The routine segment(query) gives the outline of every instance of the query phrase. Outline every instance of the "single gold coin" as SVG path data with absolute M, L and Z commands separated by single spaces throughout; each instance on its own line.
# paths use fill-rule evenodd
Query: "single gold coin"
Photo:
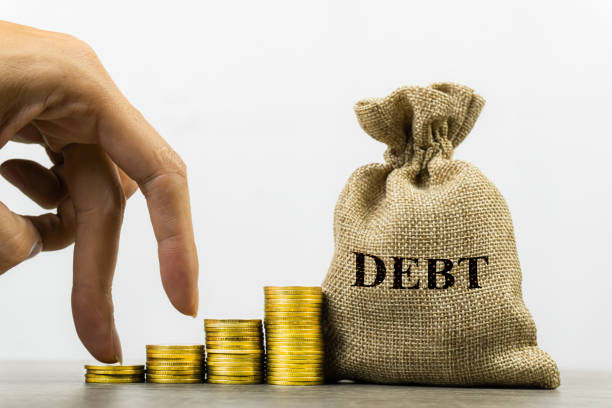
M 302 340 L 308 342 L 316 342 L 323 343 L 324 341 L 323 336 L 319 335 L 300 335 L 278 334 L 271 334 L 266 338 L 266 342 L 270 341 L 275 342 L 284 341 L 293 342 Z
M 165 375 L 163 376 L 170 375 L 178 375 L 182 376 L 189 375 L 194 375 L 194 376 L 202 374 L 205 371 L 202 369 L 180 370 L 158 370 L 151 369 L 147 370 L 147 375 Z
M 259 341 L 207 341 L 206 343 L 209 348 L 215 348 L 213 347 L 209 347 L 212 346 L 217 346 L 221 345 L 232 346 L 249 346 L 255 348 L 259 347 L 263 344 L 261 340 Z
M 312 344 L 306 343 L 298 344 L 284 343 L 286 344 L 278 343 L 272 343 L 268 349 L 277 351 L 300 352 L 304 351 L 305 352 L 312 351 L 318 353 L 323 351 L 323 345 L 314 343 Z
M 305 369 L 307 368 L 301 369 L 292 369 L 272 367 L 268 367 L 267 370 L 268 375 L 281 376 L 285 375 L 289 375 L 294 376 L 294 375 L 301 376 L 323 376 L 323 369 L 321 368 Z
M 213 384 L 235 385 L 261 384 L 263 381 L 263 379 L 254 380 L 242 381 L 231 380 L 219 379 L 207 379 L 207 382 Z
M 163 374 L 159 374 L 147 373 L 147 378 L 154 379 L 183 379 L 196 378 L 201 377 L 200 373 L 194 374 L 171 374 L 167 375 Z
M 265 293 L 274 293 L 290 291 L 296 291 L 302 293 L 307 292 L 322 293 L 322 288 L 319 286 L 265 286 L 264 289 Z
M 179 378 L 181 379 L 173 378 L 147 378 L 147 382 L 153 383 L 166 384 L 188 384 L 201 383 L 203 382 L 203 378 L 197 378 L 193 377 L 195 378 Z
M 207 361 L 207 365 L 210 366 L 242 366 L 256 367 L 260 366 L 266 362 L 263 358 L 262 359 L 252 360 L 234 359 L 236 360 L 228 359 L 210 359 Z
M 181 361 L 151 360 L 147 360 L 147 371 L 149 368 L 162 367 L 200 367 L 203 365 L 203 361 Z
M 147 353 L 147 359 L 151 359 L 174 360 L 178 360 L 189 361 L 200 360 L 204 359 L 203 354 L 195 354 L 191 355 L 185 354 L 180 354 L 174 353 L 170 354 L 152 353 Z
M 114 370 L 93 370 L 89 369 L 91 370 L 87 370 L 87 374 L 104 375 L 141 375 L 145 373 L 145 369 L 139 370 L 120 370 L 122 371 Z
M 206 336 L 206 341 L 229 341 L 231 342 L 236 341 L 241 342 L 245 341 L 250 342 L 257 342 L 261 340 L 263 336 Z
M 234 326 L 238 326 L 243 327 L 241 326 L 258 327 L 261 323 L 261 319 L 205 319 L 204 322 L 205 326 L 210 327 L 221 327 Z
M 129 380 L 137 381 L 140 379 L 144 378 L 144 375 L 102 375 L 90 374 L 86 374 L 85 377 L 87 379 L 97 379 L 101 380 L 108 379 Z
M 208 355 L 208 361 L 223 361 L 227 360 L 234 361 L 261 361 L 264 357 L 263 353 L 251 354 L 237 354 L 217 353 L 213 353 Z
M 204 349 L 204 345 L 199 344 L 197 345 L 146 345 L 146 350 L 164 350 L 165 353 L 171 350 L 184 351 L 201 351 Z
M 144 382 L 144 375 L 143 377 L 135 378 L 115 378 L 113 377 L 109 378 L 87 377 L 85 378 L 85 382 L 88 383 L 140 383 Z
M 269 379 L 267 380 L 280 381 L 321 381 L 323 380 L 322 376 L 310 376 L 306 375 L 302 376 L 300 375 L 282 376 L 278 376 L 268 373 L 267 378 Z
M 259 376 L 263 376 L 263 370 L 239 370 L 241 371 L 235 370 L 208 370 L 208 376 L 245 376 L 253 376 L 257 375 Z
M 299 301 L 316 302 L 323 302 L 323 294 L 321 293 L 307 292 L 297 293 L 296 294 L 294 290 L 293 293 L 276 293 L 272 292 L 264 293 L 264 301 L 284 301 L 295 302 Z
M 145 366 L 143 365 L 85 365 L 84 368 L 88 370 L 110 370 L 114 371 L 135 370 L 144 370 Z
M 262 349 L 235 349 L 226 348 L 222 349 L 209 349 L 208 352 L 210 354 L 255 354 L 259 355 L 264 354 L 264 350 Z
M 296 344 L 300 343 L 313 344 L 318 344 L 322 346 L 323 342 L 321 338 L 310 338 L 305 336 L 297 337 L 299 336 L 289 337 L 277 337 L 271 336 L 266 339 L 266 344 L 274 344 L 278 343 L 287 344 Z
M 263 379 L 263 375 L 242 376 L 232 375 L 208 375 L 208 379 L 211 380 L 225 380 L 246 381 L 254 381 L 261 380 Z
M 267 379 L 267 383 L 270 385 L 292 386 L 309 386 L 320 385 L 324 384 L 324 380 L 314 381 L 281 381 L 277 380 Z

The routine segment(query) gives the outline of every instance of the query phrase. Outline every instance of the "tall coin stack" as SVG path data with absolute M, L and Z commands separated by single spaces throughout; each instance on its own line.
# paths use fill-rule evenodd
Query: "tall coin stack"
M 147 382 L 156 383 L 177 383 L 181 384 L 194 383 L 202 383 L 204 378 L 204 345 L 190 345 L 186 346 L 176 345 L 146 345 L 147 359 Z
M 265 302 L 265 318 L 267 361 L 267 383 L 277 385 L 318 385 L 324 382 L 323 364 L 324 354 L 321 317 L 323 299 L 321 287 L 278 287 L 268 286 L 264 288 Z
M 86 383 L 140 383 L 144 382 L 145 376 L 145 367 L 142 365 L 121 365 L 117 366 L 113 365 L 85 365 L 86 372 L 85 379 Z
M 261 320 L 257 319 L 249 320 L 240 320 L 236 319 L 224 320 L 206 319 L 204 323 L 205 327 L 207 354 L 207 364 L 208 382 L 218 384 L 255 384 L 262 383 L 264 379 L 264 355 L 262 325 Z

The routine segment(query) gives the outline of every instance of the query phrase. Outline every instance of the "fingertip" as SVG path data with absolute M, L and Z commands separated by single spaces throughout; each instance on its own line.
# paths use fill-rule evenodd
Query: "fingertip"
M 120 344 L 118 335 L 115 328 L 112 312 L 112 304 L 109 299 L 95 291 L 85 290 L 73 290 L 72 297 L 72 308 L 75 327 L 78 335 L 82 343 L 93 357 L 103 363 L 110 364 L 121 361 L 122 357 Z

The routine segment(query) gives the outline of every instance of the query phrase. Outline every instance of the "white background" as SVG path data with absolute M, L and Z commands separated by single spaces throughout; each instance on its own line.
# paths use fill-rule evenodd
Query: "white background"
M 128 202 L 114 287 L 116 318 L 126 361 L 143 362 L 145 343 L 203 341 L 203 317 L 261 317 L 264 284 L 321 284 L 332 256 L 332 215 L 336 199 L 350 173 L 360 165 L 381 161 L 384 147 L 360 130 L 351 107 L 363 97 L 384 96 L 399 86 L 452 80 L 472 87 L 488 101 L 474 129 L 454 156 L 475 163 L 504 193 L 513 216 L 522 267 L 524 298 L 537 323 L 539 344 L 564 368 L 612 369 L 610 236 L 612 187 L 610 100 L 612 93 L 612 3 L 607 1 L 411 2 L 307 1 L 303 2 L 233 1 L 5 1 L 0 2 L 1 19 L 76 35 L 91 44 L 126 95 L 183 157 L 189 168 L 192 208 L 200 260 L 200 314 L 196 320 L 173 311 L 161 288 L 154 238 L 143 198 L 139 193 Z M 74 332 L 70 309 L 71 248 L 59 252 L 41 254 L 0 277 L 0 359 L 90 359 Z M 1 200 L 14 210 L 25 213 L 42 212 L 5 181 L 1 181 Z M 47 162 L 40 148 L 10 144 L 0 152 L 0 158 L 27 157 Z

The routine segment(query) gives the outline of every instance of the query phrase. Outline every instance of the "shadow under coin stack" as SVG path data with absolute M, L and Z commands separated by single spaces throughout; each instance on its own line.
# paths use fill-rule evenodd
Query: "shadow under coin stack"
M 208 382 L 216 384 L 255 384 L 262 383 L 264 379 L 264 355 L 262 325 L 261 320 L 257 319 L 249 320 L 241 320 L 235 319 L 225 320 L 205 319 L 204 323 L 206 337 Z
M 145 367 L 142 365 L 132 365 L 128 366 L 118 365 L 85 365 L 86 372 L 85 379 L 86 383 L 140 383 L 144 382 L 145 376 Z
M 177 384 L 202 383 L 204 378 L 204 345 L 191 345 L 187 346 L 173 345 L 146 345 L 147 357 L 147 382 L 154 383 L 172 383 Z
M 322 307 L 322 291 L 320 287 L 276 287 L 268 286 L 264 288 L 265 300 L 265 318 L 267 361 L 267 383 L 275 385 L 318 385 L 324 382 L 323 364 L 324 354 L 321 317 Z

